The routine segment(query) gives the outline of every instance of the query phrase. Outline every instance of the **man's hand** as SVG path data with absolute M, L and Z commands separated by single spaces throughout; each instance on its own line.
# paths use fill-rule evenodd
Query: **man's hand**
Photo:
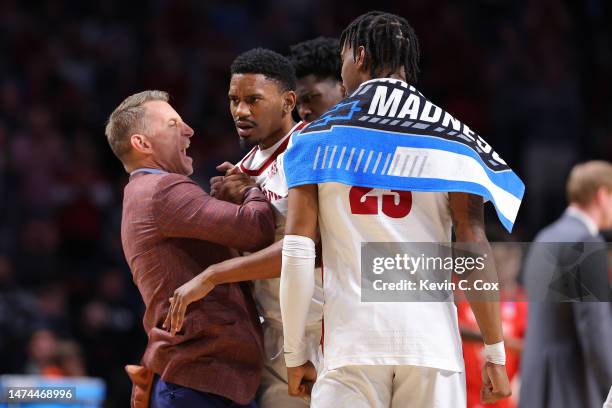
M 214 188 L 215 193 L 214 197 L 220 200 L 231 202 L 240 205 L 244 202 L 244 196 L 247 190 L 257 186 L 256 182 L 249 176 L 243 173 L 239 172 L 238 173 L 223 177 L 222 181 L 217 183 Z
M 490 362 L 486 362 L 482 370 L 482 376 L 481 401 L 486 404 L 493 403 L 499 400 L 507 397 L 511 395 L 511 389 L 509 380 L 507 374 L 505 365 L 494 364 Z
M 217 166 L 216 165 L 216 170 L 220 172 L 224 173 L 224 175 L 212 177 L 209 182 L 210 186 L 210 195 L 215 197 L 218 188 L 222 182 L 224 177 L 228 175 L 233 174 L 239 171 L 239 168 L 231 163 L 227 161 Z
M 238 166 L 235 166 L 227 161 L 215 168 L 221 172 L 225 172 L 225 176 L 215 176 L 210 179 L 210 195 L 220 200 L 231 202 L 239 205 L 243 202 L 245 192 L 249 189 L 258 185 L 247 175 L 241 172 Z
M 182 329 L 187 306 L 195 301 L 201 299 L 214 289 L 215 285 L 207 278 L 206 270 L 177 289 L 169 300 L 170 306 L 167 316 L 162 326 L 165 329 L 169 330 L 173 336 Z
M 215 176 L 211 178 L 209 182 L 210 186 L 210 195 L 213 197 L 217 198 L 217 191 L 221 185 L 223 181 L 224 176 Z
M 238 167 L 231 163 L 227 161 L 223 163 L 217 166 L 216 165 L 216 170 L 220 172 L 225 173 L 225 175 L 233 174 L 233 172 L 238 171 Z
M 316 370 L 313 364 L 309 361 L 300 366 L 299 367 L 287 367 L 288 389 L 288 395 L 299 397 L 310 396 L 311 391 L 317 376 Z

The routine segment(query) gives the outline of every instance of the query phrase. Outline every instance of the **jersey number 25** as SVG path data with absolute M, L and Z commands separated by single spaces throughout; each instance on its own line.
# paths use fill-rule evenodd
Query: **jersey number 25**
M 359 187 L 352 187 L 349 193 L 349 200 L 352 214 L 363 215 L 379 215 L 379 199 L 382 198 L 382 204 L 380 207 L 382 213 L 391 218 L 402 218 L 406 216 L 410 213 L 412 205 L 412 195 L 410 191 L 391 190 L 390 192 L 396 194 L 383 194 L 380 196 L 366 196 L 373 188 Z M 399 200 L 396 199 L 399 195 Z

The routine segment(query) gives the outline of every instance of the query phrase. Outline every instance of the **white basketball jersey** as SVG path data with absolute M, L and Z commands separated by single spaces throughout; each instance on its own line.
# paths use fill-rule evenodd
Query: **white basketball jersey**
M 276 227 L 275 240 L 283 239 L 287 212 L 288 196 L 288 188 L 282 166 L 282 160 L 278 160 L 286 149 L 290 141 L 292 134 L 305 126 L 305 122 L 300 122 L 290 130 L 288 134 L 274 145 L 264 150 L 256 146 L 237 164 L 241 171 L 249 175 L 260 187 L 273 206 L 275 213 Z M 282 322 L 279 297 L 280 283 L 280 278 L 254 281 L 256 301 L 261 315 L 267 320 L 273 320 L 277 322 Z M 315 274 L 315 291 L 309 312 L 308 325 L 321 325 L 323 296 L 322 287 L 321 268 L 316 268 L 313 273 Z
M 355 187 L 333 182 L 318 185 L 319 205 L 319 227 L 321 232 L 323 251 L 324 323 L 324 363 L 328 370 L 348 365 L 416 365 L 452 371 L 463 371 L 463 359 L 455 304 L 451 302 L 361 302 L 361 244 L 368 242 L 427 242 L 450 243 L 452 223 L 447 193 L 403 192 Z

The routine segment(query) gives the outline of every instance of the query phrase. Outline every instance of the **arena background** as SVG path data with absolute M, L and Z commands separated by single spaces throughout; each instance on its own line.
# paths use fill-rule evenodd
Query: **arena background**
M 227 95 L 230 63 L 238 53 L 260 45 L 286 54 L 290 45 L 319 35 L 336 36 L 355 17 L 374 8 L 401 14 L 414 26 L 422 45 L 422 72 L 418 85 L 423 93 L 481 134 L 519 174 L 528 188 L 512 237 L 504 234 L 489 207 L 492 240 L 526 241 L 565 209 L 564 184 L 571 165 L 587 159 L 612 159 L 612 4 L 604 0 L 573 1 L 535 0 L 426 1 L 349 1 L 307 0 L 239 1 L 159 0 L 147 2 L 93 1 L 31 1 L 1 0 L 0 13 L 0 373 L 85 375 L 103 378 L 107 385 L 106 407 L 126 406 L 131 386 L 122 366 L 139 361 L 146 340 L 141 323 L 143 305 L 122 254 L 119 232 L 122 190 L 128 178 L 105 142 L 104 122 L 115 106 L 129 94 L 146 89 L 162 89 L 171 93 L 171 103 L 196 132 L 190 151 L 195 163 L 194 177 L 205 189 L 217 163 L 242 157 L 228 108 Z

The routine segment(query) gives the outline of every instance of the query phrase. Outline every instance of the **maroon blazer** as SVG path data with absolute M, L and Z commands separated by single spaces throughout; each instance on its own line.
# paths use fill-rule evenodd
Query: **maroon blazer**
M 240 206 L 212 198 L 188 177 L 177 174 L 141 174 L 132 176 L 124 191 L 123 212 L 121 232 L 124 253 L 146 307 L 143 322 L 149 341 L 141 364 L 162 376 L 163 380 L 190 388 L 223 396 L 244 405 L 253 399 L 260 382 L 264 355 L 261 328 L 255 305 L 247 284 L 220 284 L 202 300 L 192 303 L 188 308 L 182 330 L 173 337 L 161 327 L 169 308 L 169 298 L 177 288 L 211 265 L 232 257 L 229 247 L 244 251 L 256 251 L 271 244 L 274 239 L 274 215 L 269 203 L 259 189 L 251 189 Z

